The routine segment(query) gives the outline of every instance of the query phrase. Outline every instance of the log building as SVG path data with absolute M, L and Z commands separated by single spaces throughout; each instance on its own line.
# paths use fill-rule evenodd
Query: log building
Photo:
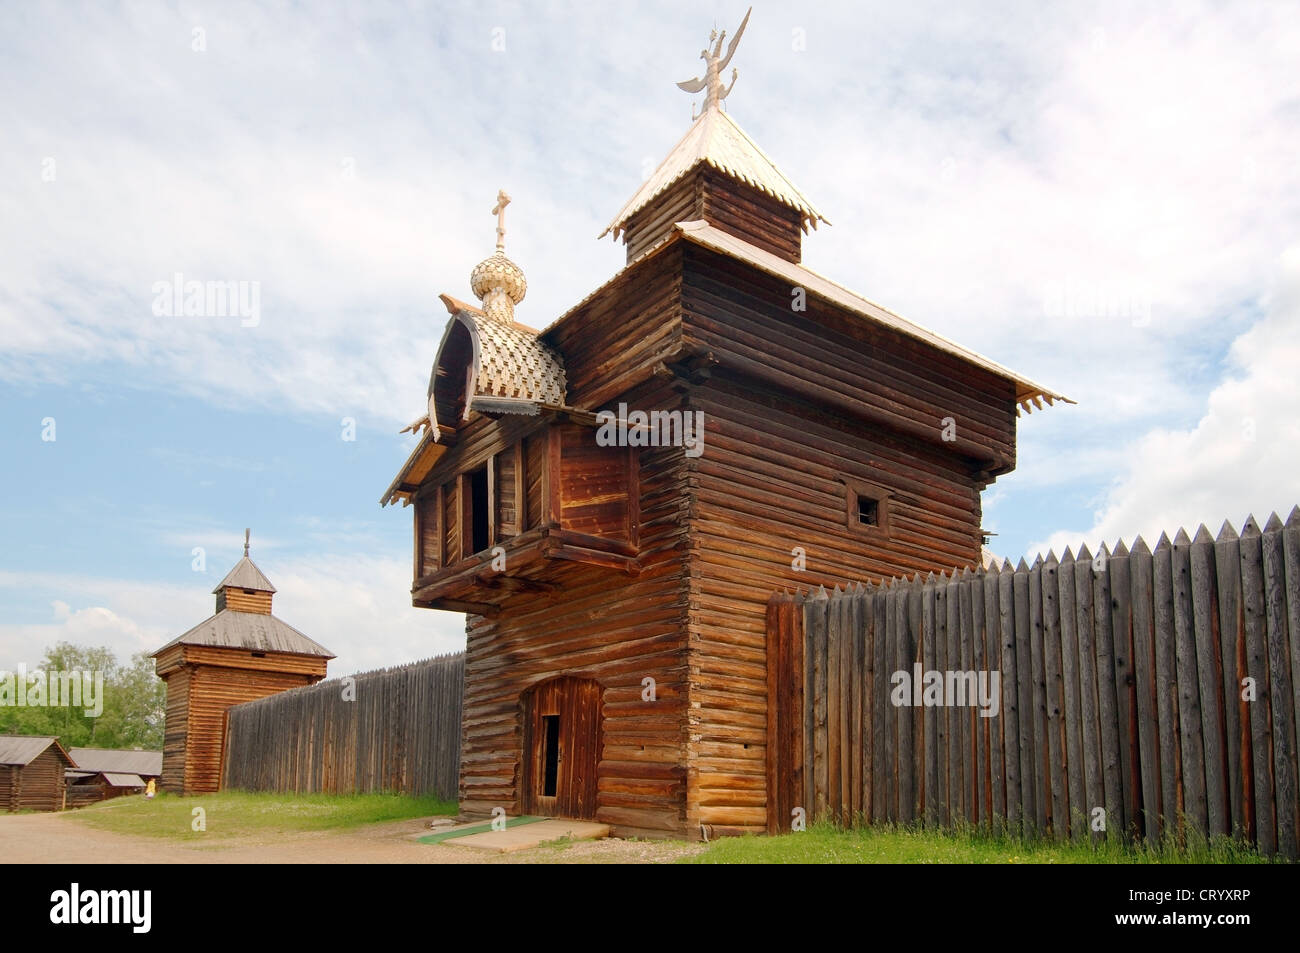
M 42 811 L 61 811 L 65 806 L 66 780 L 64 771 L 77 765 L 55 737 L 0 736 L 0 810 L 14 812 L 23 810 Z
M 291 688 L 313 684 L 325 677 L 328 660 L 336 656 L 308 637 L 271 614 L 274 587 L 248 556 L 247 532 L 243 557 L 213 591 L 216 596 L 216 613 L 153 653 L 157 675 L 166 681 L 166 708 L 161 787 L 176 794 L 212 793 L 219 789 L 224 755 L 226 711 L 232 706 Z
M 684 836 L 764 831 L 767 819 L 765 607 L 774 590 L 860 581 L 981 564 L 981 491 L 1015 465 L 1017 412 L 1065 398 L 818 275 L 801 264 L 803 237 L 826 218 L 721 107 L 720 41 L 708 59 L 705 110 L 605 230 L 626 243 L 627 266 L 540 332 L 514 320 L 527 288 L 522 271 L 504 255 L 504 192 L 498 199 L 498 250 L 470 274 L 478 307 L 443 295 L 450 317 L 430 375 L 427 416 L 412 425 L 422 437 L 380 502 L 410 504 L 414 513 L 413 605 L 468 613 L 460 789 L 462 813 L 552 814 L 606 821 L 619 835 Z

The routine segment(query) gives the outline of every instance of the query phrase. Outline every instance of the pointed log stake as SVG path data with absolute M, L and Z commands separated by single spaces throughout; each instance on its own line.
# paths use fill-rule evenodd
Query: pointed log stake
M 1288 628 L 1283 525 L 1278 515 L 1272 512 L 1264 528 L 1262 546 L 1266 633 L 1270 684 L 1269 688 L 1278 853 L 1289 859 L 1297 856 L 1297 827 L 1296 728 L 1294 716 Z
M 1253 680 L 1254 698 L 1249 704 L 1250 746 L 1256 847 L 1265 856 L 1275 855 L 1277 847 L 1277 834 L 1271 752 L 1271 713 L 1264 589 L 1262 536 L 1254 515 L 1247 517 L 1240 536 L 1240 561 L 1242 581 L 1242 597 L 1245 628 L 1245 658 L 1246 676 Z
M 1238 534 L 1226 519 L 1215 542 L 1215 561 L 1218 601 L 1218 662 L 1222 686 L 1228 807 L 1229 828 L 1234 837 L 1246 838 L 1252 825 L 1253 807 L 1249 796 L 1250 768 L 1249 712 L 1246 703 L 1241 697 L 1241 681 L 1245 674 L 1244 654 L 1245 650 Z

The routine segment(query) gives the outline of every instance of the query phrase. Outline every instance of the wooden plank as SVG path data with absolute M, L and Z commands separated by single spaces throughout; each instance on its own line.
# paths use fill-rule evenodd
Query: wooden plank
M 889 615 L 887 589 L 882 587 L 873 590 L 872 609 L 872 654 L 873 662 L 872 723 L 871 727 L 872 747 L 871 818 L 874 823 L 884 823 L 888 818 L 887 795 L 892 769 L 889 762 L 886 740 L 889 701 L 887 692 L 882 689 L 889 684 L 889 661 L 887 631 Z
M 1106 832 L 1096 829 L 1097 809 L 1103 810 L 1102 820 L 1108 827 L 1113 816 L 1107 810 L 1104 787 L 1099 710 L 1100 706 L 1097 663 L 1097 639 L 1093 612 L 1092 555 L 1085 543 L 1078 552 L 1074 570 L 1075 627 L 1078 650 L 1081 732 L 1085 798 L 1081 821 L 1085 832 L 1095 841 L 1103 840 Z
M 1277 514 L 1273 512 L 1264 528 L 1262 538 L 1263 573 L 1270 684 L 1269 689 L 1270 700 L 1274 787 L 1278 854 L 1289 859 L 1297 858 L 1297 784 L 1295 760 L 1296 738 L 1291 680 L 1283 531 L 1283 524 Z
M 948 704 L 944 708 L 947 728 L 949 823 L 955 825 L 962 823 L 967 816 L 966 810 L 965 783 L 962 741 L 965 734 L 962 716 L 955 706 Z M 946 665 L 949 670 L 960 670 L 962 663 L 961 643 L 962 639 L 959 585 L 954 574 L 944 582 L 946 621 Z
M 1119 841 L 1127 836 L 1127 819 L 1122 782 L 1122 763 L 1124 756 L 1121 750 L 1116 677 L 1122 663 L 1117 664 L 1112 609 L 1110 554 L 1104 542 L 1091 566 L 1097 678 L 1099 741 L 1101 749 L 1103 792 L 1107 838 Z
M 1283 531 L 1283 548 L 1288 630 L 1289 630 L 1290 671 L 1292 693 L 1293 729 L 1298 745 L 1293 751 L 1297 779 L 1300 784 L 1300 506 L 1295 506 L 1289 515 Z
M 843 643 L 841 612 L 843 601 L 841 590 L 837 585 L 828 595 L 824 614 L 826 658 L 825 665 L 826 676 L 825 707 L 826 738 L 825 747 L 825 769 L 826 775 L 824 817 L 839 822 L 842 814 L 841 791 L 841 740 L 843 679 L 841 647 Z
M 1002 733 L 1006 782 L 1006 826 L 1013 837 L 1026 834 L 1025 818 L 1032 815 L 1032 784 L 1026 776 L 1025 740 L 1021 730 L 1030 707 L 1028 701 L 1032 688 L 1028 677 L 1029 663 L 1026 638 L 1022 643 L 1017 637 L 1017 623 L 1022 619 L 1027 623 L 1027 608 L 1022 617 L 1016 601 L 1015 586 L 1016 572 L 1005 562 L 997 576 L 1003 691 Z
M 1198 666 L 1191 579 L 1190 538 L 1184 529 L 1179 529 L 1174 541 L 1171 562 L 1175 630 L 1176 680 L 1178 689 L 1179 740 L 1184 820 L 1188 836 L 1203 844 L 1208 834 L 1206 784 Z
M 1058 573 L 1062 676 L 1065 703 L 1064 707 L 1065 767 L 1067 784 L 1070 833 L 1075 842 L 1081 842 L 1087 837 L 1090 806 L 1087 795 L 1086 778 L 1087 769 L 1084 744 L 1081 687 L 1081 662 L 1075 589 L 1075 558 L 1068 547 L 1061 559 Z
M 869 744 L 865 727 L 864 698 L 869 705 L 870 688 L 867 682 L 867 651 L 864 607 L 868 599 L 860 582 L 849 598 L 849 630 L 851 645 L 851 708 L 850 713 L 851 731 L 850 738 L 851 758 L 849 767 L 851 780 L 850 799 L 850 822 L 856 826 L 862 822 L 865 807 L 864 794 L 864 763 L 869 766 Z
M 1034 823 L 1037 836 L 1046 836 L 1050 826 L 1053 795 L 1049 765 L 1047 696 L 1046 687 L 1046 641 L 1044 629 L 1042 563 L 1041 558 L 1035 560 L 1028 578 L 1027 589 L 1032 690 L 1031 722 L 1033 747 L 1032 757 L 1033 785 L 1035 804 Z M 1017 593 L 1017 605 L 1020 598 Z
M 915 820 L 916 792 L 915 780 L 914 717 L 915 709 L 909 706 L 895 708 L 898 728 L 897 765 L 898 793 L 898 819 L 901 823 L 910 824 Z M 910 622 L 909 611 L 913 586 L 906 583 L 895 591 L 895 630 L 897 634 L 895 647 L 896 671 L 907 674 L 910 680 L 915 653 L 913 639 L 913 627 Z
M 922 742 L 924 754 L 923 801 L 923 818 L 926 826 L 932 828 L 937 827 L 941 820 L 939 773 L 941 761 L 938 752 L 940 736 L 939 726 L 941 709 L 924 708 L 924 726 Z M 936 655 L 936 583 L 934 574 L 930 573 L 921 589 L 921 655 L 923 671 L 943 671 Z
M 964 568 L 965 585 L 970 594 L 971 606 L 971 647 L 972 669 L 976 675 L 976 696 L 970 710 L 974 753 L 974 770 L 973 801 L 975 805 L 975 821 L 982 826 L 990 823 L 991 806 L 991 773 L 988 746 L 988 719 L 983 717 L 979 704 L 979 685 L 993 666 L 988 665 L 985 646 L 985 628 L 982 579 L 979 575 Z
M 1252 515 L 1247 520 L 1240 535 L 1239 548 L 1242 583 L 1242 600 L 1244 612 L 1246 677 L 1250 679 L 1250 687 L 1242 692 L 1253 697 L 1249 704 L 1250 746 L 1254 820 L 1253 834 L 1257 848 L 1265 856 L 1273 856 L 1278 848 L 1271 757 L 1271 714 L 1268 664 L 1266 602 L 1261 532 Z
M 1137 684 L 1134 668 L 1132 589 L 1129 552 L 1122 539 L 1108 558 L 1105 579 L 1108 585 L 1114 667 L 1122 804 L 1122 830 L 1125 841 L 1137 836 L 1141 809 L 1141 789 L 1136 710 Z
M 1218 663 L 1222 684 L 1229 818 L 1230 828 L 1235 838 L 1247 838 L 1252 827 L 1253 808 L 1248 793 L 1251 772 L 1250 768 L 1249 715 L 1246 702 L 1242 697 L 1242 680 L 1245 676 L 1245 637 L 1242 599 L 1239 539 L 1234 528 L 1225 519 L 1215 543 L 1215 563 L 1218 603 Z
M 891 701 L 885 705 L 884 722 L 884 784 L 885 820 L 894 824 L 900 817 L 898 798 L 899 776 L 898 750 L 899 710 Z M 886 611 L 885 624 L 885 656 L 889 678 L 888 683 L 892 685 L 893 673 L 898 670 L 897 662 L 899 657 L 898 602 L 900 587 L 893 579 L 886 583 L 885 596 Z
M 1190 563 L 1194 637 L 1201 717 L 1201 736 L 1204 756 L 1208 831 L 1210 836 L 1223 836 L 1230 833 L 1227 783 L 1229 775 L 1225 752 L 1226 743 L 1222 672 L 1219 655 L 1218 610 L 1215 582 L 1215 544 L 1206 526 L 1201 524 L 1190 547 Z
M 1009 715 L 1014 716 L 1014 703 L 1007 704 L 1014 694 L 1014 675 L 1008 677 L 1004 664 L 998 584 L 1000 575 L 996 568 L 981 573 L 984 595 L 986 664 L 989 670 L 997 672 L 998 684 L 996 688 L 997 714 L 987 719 L 986 734 L 991 780 L 990 815 L 996 830 L 1004 829 L 1007 813 L 1005 762 L 1004 721 Z
M 828 671 L 827 667 L 828 649 L 828 636 L 827 615 L 830 597 L 824 588 L 820 588 L 809 600 L 805 609 L 805 619 L 811 639 L 814 726 L 813 739 L 813 800 L 809 815 L 810 819 L 823 819 L 827 817 L 828 806 L 829 768 L 827 747 L 828 733 Z
M 1047 750 L 1051 797 L 1051 826 L 1056 840 L 1066 840 L 1071 828 L 1070 794 L 1067 784 L 1067 749 L 1065 721 L 1066 694 L 1063 670 L 1058 571 L 1060 563 L 1054 552 L 1050 552 L 1041 572 L 1042 588 L 1042 620 L 1047 723 Z
M 1178 697 L 1172 556 L 1173 547 L 1167 535 L 1163 532 L 1153 552 L 1153 612 L 1155 637 L 1155 665 L 1161 798 L 1162 834 L 1181 839 L 1181 766 L 1178 725 Z

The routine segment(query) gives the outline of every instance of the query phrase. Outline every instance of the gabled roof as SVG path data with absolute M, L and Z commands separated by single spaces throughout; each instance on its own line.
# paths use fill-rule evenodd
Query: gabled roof
M 818 221 L 830 224 L 827 220 L 730 116 L 714 105 L 704 111 L 656 170 L 623 207 L 599 237 L 612 233 L 617 238 L 628 220 L 652 200 L 702 162 L 764 192 L 800 213 L 805 232 L 810 224 L 815 228 Z
M 75 762 L 54 736 L 0 736 L 0 765 L 8 765 L 25 766 L 30 763 L 52 745 L 75 767 Z
M 69 753 L 80 769 L 87 772 L 122 773 L 136 774 L 148 776 L 159 776 L 162 772 L 162 752 L 78 747 L 70 748 Z
M 130 773 L 122 773 L 104 772 L 103 775 L 109 786 L 116 787 L 126 787 L 137 788 L 146 786 L 144 780 L 138 775 Z
M 155 657 L 177 644 L 316 656 L 330 659 L 335 657 L 331 652 L 298 630 L 269 614 L 240 612 L 229 609 L 224 609 L 170 642 L 151 655 Z
M 224 579 L 211 591 L 215 594 L 228 587 L 263 591 L 272 593 L 277 592 L 275 588 L 257 566 L 256 566 L 246 554 L 228 573 Z
M 547 334 L 645 260 L 662 252 L 680 240 L 685 240 L 753 266 L 849 311 L 873 323 L 898 331 L 1015 383 L 1017 404 L 1025 413 L 1057 401 L 1070 403 L 1074 401 L 883 307 L 799 264 L 784 259 L 700 220 L 677 223 L 667 238 L 643 252 L 602 285 L 568 310 L 541 333 Z

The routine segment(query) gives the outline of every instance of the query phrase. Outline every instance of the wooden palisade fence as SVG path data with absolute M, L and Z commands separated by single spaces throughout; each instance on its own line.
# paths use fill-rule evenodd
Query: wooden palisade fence
M 1163 534 L 1153 552 L 1139 536 L 1132 547 L 1039 558 L 1034 565 L 915 578 L 806 595 L 777 594 L 768 608 L 768 830 L 788 831 L 800 807 L 809 821 L 823 817 L 845 824 L 895 822 L 941 827 L 987 825 L 1033 836 L 1197 843 L 1209 835 L 1230 835 L 1254 843 L 1262 854 L 1297 857 L 1297 736 L 1300 732 L 1300 506 L 1284 524 L 1273 514 L 1262 531 L 1252 516 L 1239 536 L 1226 522 L 1216 541 L 1203 525 L 1193 540 L 1181 529 L 1172 542 Z M 897 671 L 911 675 L 919 671 L 998 672 L 998 703 L 985 718 L 977 706 L 893 704 L 918 697 L 898 688 Z
M 230 708 L 228 716 L 224 771 L 224 787 L 266 791 L 348 793 L 381 791 L 436 795 L 454 801 L 458 788 L 464 670 L 464 654 L 454 654 L 360 675 L 334 680 L 283 692 Z

